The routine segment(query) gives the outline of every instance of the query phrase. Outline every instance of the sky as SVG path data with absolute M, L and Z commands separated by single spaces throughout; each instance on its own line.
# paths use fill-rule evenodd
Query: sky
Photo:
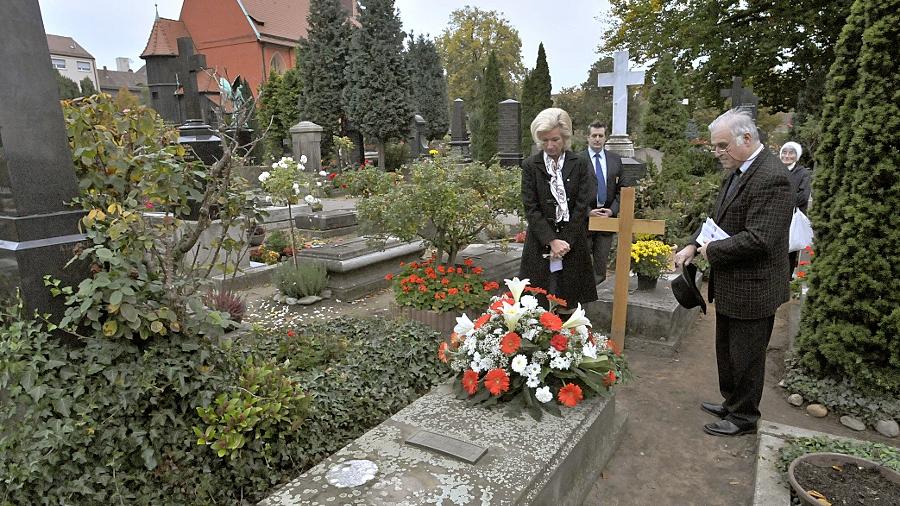
M 543 42 L 547 55 L 554 93 L 562 88 L 579 85 L 585 80 L 590 67 L 598 58 L 597 48 L 604 39 L 604 31 L 609 29 L 606 17 L 609 7 L 607 0 L 573 0 L 557 3 L 533 0 L 396 0 L 405 32 L 439 36 L 447 26 L 452 11 L 470 5 L 485 10 L 497 10 L 518 31 L 522 44 L 523 63 L 528 68 L 534 68 L 539 43 Z M 98 68 L 106 67 L 115 70 L 115 57 L 131 58 L 131 68 L 135 70 L 144 65 L 139 56 L 146 44 L 156 11 L 153 4 L 158 4 L 160 17 L 178 19 L 182 0 L 39 0 L 46 33 L 72 37 L 95 57 Z M 555 9 L 558 20 L 548 24 Z

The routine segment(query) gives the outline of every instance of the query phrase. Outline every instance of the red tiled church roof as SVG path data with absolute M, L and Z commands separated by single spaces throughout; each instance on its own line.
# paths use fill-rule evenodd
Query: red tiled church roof
M 261 39 L 271 42 L 281 42 L 290 41 L 295 43 L 307 35 L 307 25 L 306 18 L 309 12 L 309 0 L 237 0 L 245 9 Z
M 178 56 L 177 38 L 191 37 L 183 22 L 165 18 L 157 18 L 154 24 L 146 47 L 141 55 L 142 58 L 148 56 Z

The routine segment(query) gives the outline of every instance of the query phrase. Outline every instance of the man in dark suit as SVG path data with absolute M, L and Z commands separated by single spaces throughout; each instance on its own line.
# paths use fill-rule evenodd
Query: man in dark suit
M 593 169 L 597 182 L 597 196 L 596 201 L 592 202 L 590 216 L 605 217 L 617 217 L 619 210 L 619 198 L 621 186 L 622 160 L 620 156 L 604 149 L 607 138 L 607 130 L 606 125 L 600 122 L 595 122 L 590 125 L 587 138 L 588 148 L 584 153 L 589 164 Z M 595 283 L 598 284 L 605 280 L 613 232 L 589 232 L 588 236 L 590 242 L 594 269 Z
M 696 243 L 699 232 L 693 236 L 693 241 L 675 256 L 675 266 L 684 266 L 698 253 L 709 261 L 711 272 L 708 286 L 709 300 L 716 303 L 716 352 L 720 392 L 725 399 L 721 404 L 702 402 L 701 409 L 721 419 L 704 425 L 704 432 L 719 436 L 733 436 L 755 432 L 760 415 L 759 406 L 764 386 L 766 351 L 773 327 L 775 310 L 790 297 L 786 278 L 788 237 L 794 200 L 787 174 L 778 158 L 759 143 L 758 132 L 749 113 L 739 110 L 732 110 L 723 114 L 710 124 L 711 144 L 718 159 L 729 173 L 722 185 L 714 207 L 713 219 L 730 237 L 700 245 Z

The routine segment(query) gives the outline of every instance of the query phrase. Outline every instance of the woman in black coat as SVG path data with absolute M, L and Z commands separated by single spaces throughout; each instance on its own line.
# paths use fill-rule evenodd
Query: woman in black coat
M 524 160 L 522 167 L 522 195 L 528 231 L 521 260 L 520 278 L 530 278 L 530 283 L 566 300 L 570 311 L 580 304 L 597 300 L 598 296 L 594 282 L 592 261 L 587 238 L 588 215 L 591 203 L 596 199 L 597 185 L 594 174 L 585 159 L 570 151 L 572 130 L 570 117 L 563 109 L 549 108 L 540 112 L 531 124 L 532 136 L 542 151 Z M 556 265 L 561 259 L 561 270 L 551 273 L 551 260 Z
M 787 168 L 792 191 L 795 198 L 794 206 L 806 214 L 811 191 L 811 177 L 808 169 L 798 164 L 798 161 L 802 154 L 802 148 L 797 142 L 786 142 L 782 147 L 780 151 L 780 158 Z M 799 252 L 789 252 L 789 262 L 790 266 L 789 277 L 793 278 L 793 273 L 798 265 Z

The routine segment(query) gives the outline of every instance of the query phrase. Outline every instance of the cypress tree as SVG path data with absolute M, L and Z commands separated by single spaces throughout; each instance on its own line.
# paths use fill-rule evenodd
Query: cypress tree
M 647 113 L 644 120 L 643 141 L 646 146 L 658 149 L 669 155 L 675 155 L 689 147 L 684 135 L 687 127 L 688 115 L 686 109 L 682 103 L 683 92 L 681 84 L 675 73 L 671 54 L 666 53 L 656 62 L 654 70 L 654 83 L 649 92 Z
M 896 149 L 900 127 L 900 96 L 893 82 L 898 70 L 895 45 L 900 31 L 900 0 L 856 0 L 838 42 L 835 61 L 829 72 L 822 122 L 823 140 L 817 153 L 818 165 L 814 179 L 815 200 L 811 212 L 813 227 L 817 234 L 806 303 L 796 349 L 802 366 L 816 375 L 851 379 L 863 392 L 896 398 L 900 393 L 900 226 L 895 205 L 900 201 L 900 155 Z
M 90 96 L 96 94 L 97 90 L 93 82 L 89 77 L 86 77 L 80 81 L 81 96 Z
M 394 137 L 404 136 L 407 132 L 413 112 L 410 105 L 408 72 L 403 55 L 404 34 L 401 29 L 401 22 L 395 10 L 393 0 L 366 0 L 361 2 L 363 9 L 358 19 L 360 27 L 353 31 L 346 73 L 347 87 L 343 94 L 349 119 L 358 126 L 365 135 L 373 139 L 377 147 L 380 167 L 385 167 L 384 146 L 386 141 Z
M 553 106 L 551 78 L 543 44 L 540 42 L 535 68 L 528 73 L 523 84 L 521 100 L 522 120 L 522 149 L 525 156 L 529 155 L 534 142 L 531 136 L 530 125 L 532 121 L 540 111 Z
M 64 76 L 56 69 L 56 75 L 59 97 L 62 100 L 72 99 L 81 96 L 78 84 L 71 79 Z
M 266 154 L 270 157 L 276 159 L 281 157 L 284 152 L 284 140 L 289 138 L 289 129 L 299 121 L 299 111 L 297 107 L 297 100 L 300 89 L 300 77 L 297 69 L 290 69 L 282 75 L 277 74 L 274 70 L 270 73 L 268 80 L 260 86 L 257 112 L 259 121 L 259 127 L 263 130 L 268 129 L 265 142 Z
M 410 86 L 410 93 L 413 110 L 423 116 L 426 121 L 427 137 L 431 140 L 442 137 L 447 133 L 449 126 L 447 84 L 440 58 L 433 40 L 427 39 L 420 34 L 417 39 L 410 35 L 406 56 L 411 79 Z
M 504 83 L 499 70 L 496 54 L 493 50 L 488 59 L 488 63 L 484 73 L 480 88 L 480 105 L 479 110 L 480 122 L 473 144 L 473 156 L 483 163 L 488 163 L 497 153 L 498 127 L 498 116 L 499 102 L 504 99 L 505 91 Z
M 308 28 L 307 37 L 299 41 L 297 55 L 297 69 L 301 77 L 299 89 L 301 118 L 315 123 L 323 127 L 321 144 L 323 156 L 330 154 L 332 147 L 332 136 L 340 132 L 341 122 L 345 115 L 342 100 L 342 95 L 347 83 L 344 73 L 347 63 L 351 30 L 348 21 L 348 13 L 341 5 L 340 0 L 312 0 L 307 18 Z

